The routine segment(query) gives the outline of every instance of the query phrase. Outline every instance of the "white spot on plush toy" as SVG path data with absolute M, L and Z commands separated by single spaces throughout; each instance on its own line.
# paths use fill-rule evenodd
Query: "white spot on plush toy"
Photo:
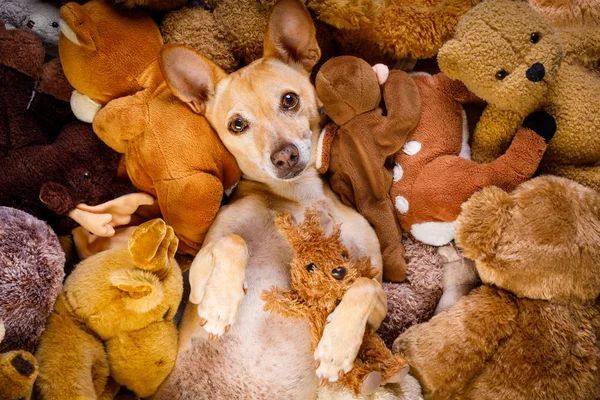
M 459 157 L 470 160 L 471 158 L 471 150 L 468 142 L 469 140 L 469 130 L 467 117 L 466 113 L 463 108 L 462 113 L 462 138 L 461 151 Z
M 372 67 L 375 72 L 376 73 L 379 84 L 382 85 L 386 82 L 389 76 L 389 69 L 386 65 L 382 64 L 377 64 Z
M 409 209 L 409 205 L 408 201 L 405 197 L 401 196 L 397 196 L 395 202 L 396 209 L 402 214 L 406 214 L 407 213 Z
M 102 106 L 98 103 L 91 99 L 86 95 L 82 94 L 75 90 L 72 94 L 70 101 L 71 108 L 75 116 L 80 120 L 87 123 L 92 123 L 95 115 L 100 110 Z
M 442 246 L 448 243 L 454 239 L 455 226 L 455 222 L 427 222 L 425 223 L 415 224 L 411 226 L 411 233 L 414 238 L 426 244 L 434 246 Z
M 64 20 L 60 19 L 59 24 L 61 33 L 69 40 L 75 44 L 77 45 L 81 45 L 75 33 L 70 27 Z
M 404 145 L 403 150 L 404 153 L 411 156 L 416 154 L 421 150 L 421 146 L 422 146 L 420 142 L 413 140 L 411 140 Z
M 393 169 L 393 182 L 398 182 L 403 176 L 403 169 L 400 164 L 396 163 Z

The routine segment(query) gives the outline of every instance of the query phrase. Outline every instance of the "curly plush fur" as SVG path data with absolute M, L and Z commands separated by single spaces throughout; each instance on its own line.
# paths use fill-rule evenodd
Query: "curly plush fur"
M 6 322 L 6 336 L 0 345 L 0 353 L 17 349 L 32 351 L 45 326 L 46 320 L 62 287 L 63 272 L 65 257 L 57 237 L 47 224 L 24 212 L 6 207 L 0 207 L 0 319 Z

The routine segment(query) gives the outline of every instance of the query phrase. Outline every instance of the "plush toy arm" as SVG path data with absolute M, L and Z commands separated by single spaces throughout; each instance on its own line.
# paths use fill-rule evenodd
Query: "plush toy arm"
M 483 103 L 483 101 L 474 94 L 468 90 L 462 81 L 450 79 L 446 74 L 442 73 L 438 73 L 431 78 L 435 81 L 437 87 L 446 92 L 449 96 L 451 98 L 455 100 L 461 104 L 466 104 L 470 103 L 479 102 Z
M 461 300 L 447 312 L 435 316 L 428 322 L 411 327 L 398 338 L 394 344 L 393 349 L 405 356 L 411 367 L 411 372 L 421 383 L 424 395 L 428 398 L 447 399 L 456 397 L 457 394 L 485 364 L 487 360 L 496 350 L 500 341 L 510 336 L 515 326 L 518 310 L 511 295 L 505 292 L 485 286 L 475 290 Z
M 545 173 L 560 176 L 570 179 L 600 192 L 600 165 L 586 166 L 564 165 L 544 163 L 541 173 Z
M 487 163 L 493 161 L 502 155 L 509 146 L 513 137 L 517 131 L 528 112 L 516 113 L 518 112 L 500 110 L 489 104 L 485 109 L 481 117 L 476 126 L 472 139 L 471 147 L 472 153 L 472 159 L 478 163 Z
M 261 295 L 261 299 L 265 302 L 264 310 L 278 315 L 287 318 L 301 319 L 306 317 L 308 315 L 309 309 L 301 300 L 300 298 L 289 289 L 285 289 L 277 287 L 273 287 L 269 290 L 264 290 Z
M 97 112 L 93 120 L 93 127 L 94 131 L 102 141 L 119 153 L 125 153 L 127 148 L 127 142 L 143 132 L 146 128 L 147 120 L 148 122 L 147 105 L 145 99 L 145 93 L 142 91 L 133 95 L 113 100 Z
M 590 27 L 588 28 L 579 26 L 575 28 L 562 28 L 558 30 L 559 35 L 562 43 L 565 55 L 564 61 L 568 63 L 581 62 L 589 67 L 594 67 L 600 58 L 600 27 Z

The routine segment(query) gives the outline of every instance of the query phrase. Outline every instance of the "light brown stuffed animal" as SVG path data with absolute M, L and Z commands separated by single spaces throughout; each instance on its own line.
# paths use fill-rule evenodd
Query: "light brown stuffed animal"
M 0 399 L 5 400 L 27 400 L 31 398 L 33 385 L 38 373 L 38 366 L 36 361 L 31 353 L 22 350 L 18 350 L 0 354 Z M 0 343 L 5 335 L 5 327 L 2 321 L 0 321 Z
M 328 317 L 334 310 L 346 291 L 358 279 L 373 279 L 377 274 L 370 264 L 370 259 L 351 260 L 340 239 L 340 225 L 333 225 L 331 218 L 314 208 L 307 208 L 302 224 L 295 224 L 290 214 L 281 215 L 275 221 L 278 228 L 284 235 L 295 253 L 291 266 L 291 278 L 289 290 L 276 287 L 263 292 L 262 298 L 265 302 L 265 309 L 288 318 L 307 319 L 309 325 L 312 350 L 316 348 L 322 336 Z M 340 374 L 339 383 L 352 389 L 355 394 L 369 394 L 376 390 L 381 383 L 400 381 L 407 373 L 406 363 L 402 357 L 392 355 L 382 340 L 370 327 L 366 327 L 362 345 L 359 350 L 354 366 L 351 371 L 345 374 Z M 326 385 L 326 380 L 320 383 Z
M 180 241 L 180 252 L 194 255 L 199 250 L 205 235 L 219 208 L 225 191 L 233 188 L 241 175 L 234 158 L 227 150 L 201 113 L 201 109 L 193 105 L 191 109 L 172 94 L 163 78 L 158 59 L 162 44 L 158 27 L 148 15 L 139 10 L 122 10 L 102 1 L 93 0 L 82 6 L 72 2 L 61 8 L 61 35 L 59 41 L 59 51 L 65 74 L 76 91 L 70 101 L 77 117 L 92 122 L 97 135 L 113 149 L 124 154 L 128 175 L 135 186 L 156 198 L 164 219 L 175 231 Z
M 457 28 L 454 39 L 446 43 L 440 50 L 438 57 L 440 69 L 453 79 L 459 79 L 474 93 L 488 103 L 472 137 L 473 160 L 481 163 L 490 162 L 503 154 L 526 116 L 537 110 L 544 110 L 556 117 L 557 129 L 540 166 L 539 172 L 558 175 L 573 179 L 587 186 L 600 190 L 600 108 L 600 79 L 573 60 L 570 55 L 585 53 L 600 53 L 600 36 L 583 42 L 577 41 L 569 44 L 576 47 L 563 49 L 560 39 L 549 25 L 526 2 L 510 0 L 491 0 L 478 5 L 462 18 Z
M 397 339 L 393 349 L 407 357 L 413 374 L 421 383 L 425 397 L 429 399 L 534 400 L 600 399 L 600 312 L 596 300 L 600 294 L 600 194 L 566 178 L 547 176 L 527 181 L 510 194 L 495 187 L 486 188 L 474 195 L 465 205 L 457 223 L 457 244 L 463 248 L 465 256 L 474 259 L 484 286 L 473 291 L 446 312 L 436 316 L 429 322 L 411 327 Z
M 35 352 L 40 365 L 36 386 L 44 399 L 112 399 L 122 384 L 140 397 L 147 397 L 153 394 L 171 371 L 177 358 L 178 333 L 173 319 L 181 300 L 183 288 L 181 271 L 174 257 L 178 242 L 172 229 L 162 219 L 155 219 L 139 226 L 133 233 L 126 248 L 114 249 L 99 253 L 81 262 L 67 279 Z

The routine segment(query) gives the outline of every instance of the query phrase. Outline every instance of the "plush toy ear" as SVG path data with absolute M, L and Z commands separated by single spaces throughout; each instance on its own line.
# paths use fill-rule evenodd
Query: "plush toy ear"
M 90 50 L 95 51 L 98 45 L 99 37 L 94 21 L 84 8 L 77 3 L 71 2 L 60 8 L 60 19 L 59 24 L 61 33 L 68 39 L 75 44 Z
M 167 273 L 170 267 L 170 263 L 173 259 L 178 245 L 178 240 L 175 236 L 173 229 L 169 226 L 161 219 L 154 219 L 139 226 L 132 234 L 128 243 L 128 247 L 130 255 L 135 265 L 141 269 L 155 272 L 161 279 Z
M 125 268 L 116 271 L 111 274 L 110 279 L 111 284 L 123 293 L 123 299 L 126 309 L 140 313 L 148 312 L 158 306 L 162 301 L 164 297 L 164 292 L 159 279 L 154 273 L 137 269 L 129 268 Z
M 321 52 L 316 39 L 316 29 L 309 13 L 301 2 L 297 0 L 279 0 L 273 7 L 269 15 L 268 20 L 264 43 L 264 58 L 276 58 L 286 63 L 297 63 L 301 65 L 305 71 L 310 72 L 320 58 Z
M 75 207 L 75 205 L 66 187 L 65 186 L 55 182 L 45 182 L 40 189 L 39 199 L 52 211 L 57 214 L 61 215 L 66 213 L 70 210 Z
M 160 67 L 167 84 L 174 95 L 189 106 L 193 111 L 199 114 L 203 114 L 205 110 L 205 104 L 213 95 L 217 83 L 226 76 L 226 73 L 219 67 L 207 58 L 188 46 L 177 44 L 166 44 L 161 51 L 159 62 Z
M 441 71 L 450 78 L 454 80 L 459 79 L 459 72 L 458 61 L 460 58 L 462 47 L 460 41 L 456 39 L 452 39 L 444 44 L 439 50 L 437 55 L 437 59 L 438 65 Z
M 456 222 L 455 240 L 457 245 L 463 249 L 463 254 L 468 258 L 474 260 L 485 260 L 494 256 L 498 244 L 500 240 L 505 226 L 510 220 L 514 203 L 510 195 L 498 187 L 487 187 L 473 195 L 467 202 L 462 205 L 462 210 Z

